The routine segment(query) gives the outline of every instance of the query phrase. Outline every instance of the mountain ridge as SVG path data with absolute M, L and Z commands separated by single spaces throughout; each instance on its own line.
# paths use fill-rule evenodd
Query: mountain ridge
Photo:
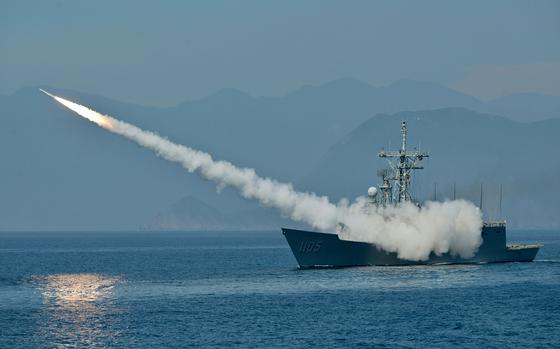
M 145 225 L 164 207 L 187 195 L 194 196 L 225 213 L 231 207 L 258 212 L 258 205 L 240 198 L 233 190 L 227 189 L 218 196 L 213 184 L 186 173 L 180 167 L 157 158 L 152 153 L 80 119 L 35 88 L 27 88 L 9 96 L 0 96 L 0 116 L 3 126 L 0 130 L 0 156 L 3 160 L 3 170 L 0 174 L 0 229 L 119 229 L 134 229 Z M 355 79 L 347 79 L 316 87 L 304 88 L 297 98 L 289 94 L 283 97 L 255 97 L 227 89 L 206 103 L 194 102 L 167 108 L 145 107 L 123 103 L 104 97 L 42 86 L 47 90 L 151 131 L 156 132 L 174 141 L 211 153 L 214 158 L 230 161 L 239 166 L 254 168 L 260 175 L 300 185 L 321 164 L 331 148 L 377 114 L 394 114 L 377 110 L 407 108 L 414 110 L 426 105 L 428 99 L 411 97 L 399 104 L 399 93 L 392 92 L 393 96 L 382 108 L 369 95 L 387 89 L 374 87 Z M 432 85 L 406 81 L 395 84 L 389 91 L 405 86 L 425 89 Z M 433 94 L 431 110 L 453 103 Z M 540 124 L 542 135 L 547 134 L 550 120 L 534 123 L 523 123 L 530 128 Z M 398 134 L 398 130 L 387 127 L 383 146 Z M 371 159 L 377 150 L 369 148 L 372 153 L 362 154 L 363 159 Z M 536 145 L 545 136 L 531 134 Z M 346 191 L 347 183 L 337 183 L 341 193 Z M 362 193 L 351 188 L 347 194 Z M 50 198 L 58 197 L 56 205 Z M 519 150 L 527 157 L 526 150 Z
M 546 158 L 554 158 L 555 149 L 560 149 L 560 140 L 553 136 L 560 131 L 560 118 L 528 123 L 516 122 L 501 116 L 476 112 L 463 108 L 443 108 L 429 111 L 407 111 L 394 114 L 378 114 L 367 120 L 329 149 L 317 167 L 309 173 L 307 177 L 298 183 L 301 188 L 327 195 L 335 202 L 341 198 L 363 195 L 368 187 L 377 184 L 376 172 L 386 164 L 380 159 L 374 159 L 380 149 L 387 146 L 389 139 L 395 148 L 400 142 L 400 122 L 405 119 L 408 123 L 410 147 L 421 142 L 421 148 L 430 152 L 430 158 L 424 161 L 425 170 L 420 170 L 414 182 L 414 193 L 420 201 L 432 198 L 434 183 L 439 183 L 440 198 L 450 198 L 454 184 L 463 197 L 478 204 L 480 183 L 487 186 L 487 219 L 497 219 L 498 189 L 501 183 L 509 199 L 504 204 L 504 213 L 513 228 L 554 228 L 560 225 L 560 221 L 555 214 L 560 208 L 554 194 L 560 192 L 560 182 L 556 179 L 560 171 L 560 161 L 544 162 L 534 155 L 536 151 Z M 526 211 L 536 211 L 527 218 Z M 342 188 L 340 182 L 347 183 Z

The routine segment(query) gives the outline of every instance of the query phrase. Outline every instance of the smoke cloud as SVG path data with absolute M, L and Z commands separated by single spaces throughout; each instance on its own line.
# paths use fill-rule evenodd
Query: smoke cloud
M 296 221 L 305 223 L 319 230 L 327 232 L 336 232 L 341 222 L 349 229 L 343 229 L 338 232 L 341 239 L 369 242 L 388 252 L 396 252 L 400 258 L 417 261 L 427 260 L 432 252 L 438 255 L 448 253 L 465 258 L 472 257 L 480 245 L 482 221 L 480 210 L 471 203 L 463 200 L 440 202 L 429 202 L 420 208 L 411 203 L 406 203 L 393 207 L 379 207 L 368 204 L 365 198 L 361 197 L 352 203 L 343 200 L 337 204 L 331 203 L 327 197 L 309 193 L 296 191 L 291 184 L 279 182 L 275 180 L 258 176 L 254 169 L 237 167 L 230 162 L 214 160 L 210 154 L 182 145 L 174 143 L 152 132 L 145 131 L 133 125 L 102 114 L 83 106 L 43 91 L 63 105 L 85 118 L 110 131 L 151 150 L 164 159 L 180 164 L 184 168 L 216 183 L 220 187 L 235 187 L 244 198 L 258 200 L 262 205 L 279 210 L 282 215 Z

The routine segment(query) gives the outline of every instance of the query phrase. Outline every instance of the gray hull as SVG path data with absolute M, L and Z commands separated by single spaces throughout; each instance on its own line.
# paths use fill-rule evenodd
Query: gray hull
M 446 254 L 439 256 L 432 254 L 427 261 L 411 261 L 398 258 L 396 253 L 387 252 L 379 249 L 374 244 L 361 242 L 340 240 L 337 234 L 323 233 L 283 228 L 282 230 L 301 269 L 302 268 L 341 267 L 381 265 L 390 265 L 394 266 L 405 265 L 493 263 L 504 262 L 529 262 L 534 259 L 540 247 L 539 245 L 506 245 L 506 230 L 504 225 L 497 226 L 483 226 L 482 235 L 483 242 L 474 257 L 467 259 L 463 259 Z

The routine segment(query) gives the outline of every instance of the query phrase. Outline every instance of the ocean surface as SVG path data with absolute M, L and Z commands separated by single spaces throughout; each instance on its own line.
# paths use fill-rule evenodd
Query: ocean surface
M 286 242 L 279 232 L 46 232 L 0 233 L 0 348 L 87 347 L 149 348 L 160 347 L 306 347 L 445 348 L 454 347 L 477 348 L 560 348 L 560 232 L 508 232 L 508 241 L 539 242 L 544 244 L 535 262 L 456 266 L 371 267 L 325 270 L 299 270 Z

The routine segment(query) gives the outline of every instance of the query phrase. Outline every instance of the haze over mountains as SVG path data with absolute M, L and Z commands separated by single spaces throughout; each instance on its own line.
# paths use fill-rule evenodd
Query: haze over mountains
M 371 179 L 377 170 L 387 166 L 385 162 L 375 159 L 375 150 L 393 144 L 396 148 L 400 143 L 398 125 L 401 120 L 408 121 L 410 146 L 418 145 L 431 156 L 423 162 L 425 169 L 416 172 L 412 190 L 414 196 L 420 200 L 453 198 L 453 186 L 457 198 L 464 198 L 479 205 L 480 199 L 480 185 L 483 184 L 483 206 L 486 219 L 506 219 L 512 227 L 552 228 L 559 225 L 557 196 L 560 191 L 560 161 L 556 160 L 560 145 L 560 118 L 531 123 L 518 123 L 504 117 L 478 113 L 464 108 L 444 108 L 442 109 L 376 115 L 359 126 L 329 150 L 319 165 L 314 168 L 302 182 L 302 186 L 313 191 L 327 192 L 333 200 L 346 196 L 354 197 L 363 194 L 368 185 L 375 184 Z M 351 172 L 351 178 L 343 187 L 338 183 Z M 502 209 L 500 214 L 499 194 L 501 184 L 503 191 Z
M 297 188 L 331 196 L 335 199 L 360 195 L 371 185 L 377 183 L 376 170 L 385 164 L 375 157 L 380 147 L 398 143 L 400 120 L 409 120 L 411 144 L 419 143 L 433 155 L 414 187 L 418 197 L 429 199 L 436 181 L 443 196 L 455 181 L 459 195 L 478 201 L 480 181 L 486 183 L 485 198 L 489 216 L 497 216 L 496 189 L 501 182 L 504 187 L 503 216 L 515 227 L 560 227 L 556 213 L 560 207 L 555 198 L 559 192 L 560 163 L 555 156 L 560 146 L 557 135 L 560 131 L 560 97 L 525 94 L 484 102 L 437 84 L 404 80 L 385 87 L 374 87 L 355 79 L 341 79 L 319 86 L 306 86 L 283 97 L 253 97 L 234 89 L 225 89 L 208 97 L 167 108 L 156 108 L 122 103 L 102 97 L 45 87 L 52 92 L 90 106 L 95 109 L 166 136 L 174 141 L 210 152 L 215 158 L 228 160 L 238 165 L 255 168 L 259 174 L 294 183 Z M 35 86 L 0 98 L 0 152 L 3 164 L 0 176 L 0 230 L 64 229 L 253 229 L 290 224 L 273 213 L 239 197 L 227 188 L 217 195 L 214 185 L 156 157 L 149 152 L 78 118 L 39 92 Z

